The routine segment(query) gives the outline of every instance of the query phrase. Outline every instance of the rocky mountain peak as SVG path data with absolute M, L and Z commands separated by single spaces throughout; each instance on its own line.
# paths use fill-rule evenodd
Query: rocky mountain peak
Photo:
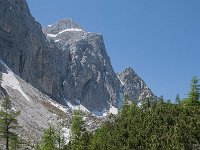
M 130 67 L 126 68 L 121 74 L 128 75 L 131 76 L 129 75 L 133 76 L 137 76 L 136 72 Z
M 151 97 L 154 96 L 151 90 L 152 89 L 149 89 L 145 82 L 141 79 L 131 67 L 128 67 L 122 72 L 118 74 L 118 77 L 121 83 L 121 86 L 125 94 L 127 94 L 131 100 L 136 101 L 134 102 L 138 103 L 142 100 L 147 97 Z
M 61 20 L 60 20 L 55 23 L 56 24 L 49 25 L 43 28 L 43 32 L 49 34 L 57 34 L 66 30 L 77 31 L 84 31 L 84 30 L 77 22 L 70 18 L 66 18 Z

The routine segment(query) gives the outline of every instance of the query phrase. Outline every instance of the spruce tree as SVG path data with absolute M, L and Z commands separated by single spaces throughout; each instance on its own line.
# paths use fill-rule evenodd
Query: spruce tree
M 198 101 L 200 97 L 200 88 L 199 79 L 195 76 L 194 76 L 191 81 L 191 89 L 189 93 L 189 99 L 192 101 Z
M 176 104 L 180 104 L 181 99 L 180 98 L 179 94 L 177 94 L 176 97 L 175 102 Z
M 185 105 L 196 106 L 200 106 L 200 100 L 199 102 L 200 96 L 200 88 L 199 79 L 195 76 L 194 76 L 191 81 L 190 90 L 188 96 L 188 98 L 187 98 L 182 101 L 181 100 L 181 105 Z
M 64 138 L 62 130 L 64 128 L 64 124 L 62 120 L 61 122 L 59 122 L 58 126 L 57 126 L 55 134 L 56 140 L 58 144 L 58 150 L 60 150 L 64 148 Z
M 71 144 L 72 150 L 79 150 L 83 149 L 84 146 L 83 143 L 82 137 L 84 129 L 83 128 L 84 123 L 81 115 L 80 110 L 76 111 L 75 111 L 72 118 L 72 122 L 71 131 L 72 135 L 71 136 L 71 141 L 72 139 Z
M 41 150 L 56 150 L 57 148 L 56 133 L 56 131 L 54 127 L 50 125 L 48 129 L 45 130 L 43 139 L 42 143 Z
M 1 107 L 0 114 L 0 136 L 5 139 L 6 143 L 6 150 L 9 150 L 10 146 L 10 145 L 11 140 L 15 140 L 13 141 L 17 142 L 18 135 L 14 132 L 19 126 L 16 118 L 20 113 L 21 112 L 16 112 L 13 110 L 12 109 L 11 102 L 8 96 L 4 97 Z M 16 146 L 16 143 L 15 144 Z

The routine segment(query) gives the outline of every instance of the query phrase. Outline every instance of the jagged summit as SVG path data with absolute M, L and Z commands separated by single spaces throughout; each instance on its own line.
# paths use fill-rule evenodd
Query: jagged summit
M 43 32 L 47 33 L 48 34 L 57 34 L 64 31 L 84 31 L 84 30 L 77 22 L 70 18 L 67 18 L 63 19 L 59 21 L 58 20 L 55 24 L 49 25 L 43 28 Z
M 135 71 L 130 67 L 128 67 L 121 73 L 123 74 L 136 75 L 137 75 Z
M 130 99 L 138 103 L 144 99 L 144 98 L 149 97 L 153 97 L 154 95 L 151 90 L 146 84 L 136 73 L 131 67 L 128 67 L 122 72 L 117 75 L 119 80 L 120 80 L 124 93 L 128 95 Z

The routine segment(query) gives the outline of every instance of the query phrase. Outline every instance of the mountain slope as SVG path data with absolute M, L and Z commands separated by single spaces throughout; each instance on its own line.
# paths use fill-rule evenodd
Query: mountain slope
M 2 79 L 0 87 L 0 103 L 2 102 L 2 98 L 6 95 L 9 95 L 12 105 L 13 109 L 17 111 L 20 111 L 20 115 L 17 119 L 21 127 L 18 132 L 21 138 L 22 137 L 26 142 L 26 143 L 30 142 L 31 144 L 35 143 L 42 137 L 44 130 L 45 129 L 51 124 L 55 125 L 58 124 L 60 119 L 62 118 L 65 122 L 66 128 L 68 124 L 69 126 L 69 120 L 71 116 L 71 112 L 69 108 L 65 108 L 55 102 L 50 98 L 34 88 L 12 72 L 4 62 L 0 60 L 0 72 L 2 75 Z

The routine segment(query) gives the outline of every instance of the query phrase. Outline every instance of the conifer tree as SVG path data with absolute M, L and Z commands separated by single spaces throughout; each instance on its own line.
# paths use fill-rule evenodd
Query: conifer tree
M 84 146 L 83 145 L 82 135 L 84 130 L 83 127 L 84 122 L 83 121 L 82 117 L 80 113 L 80 110 L 76 111 L 75 111 L 73 115 L 72 122 L 71 131 L 72 135 L 71 140 L 72 138 L 71 144 L 72 150 L 79 150 L 83 149 Z
M 14 132 L 19 126 L 16 118 L 20 113 L 21 112 L 16 112 L 13 110 L 12 109 L 11 102 L 8 96 L 4 97 L 1 107 L 0 114 L 0 136 L 5 139 L 6 143 L 6 150 L 9 150 L 10 148 L 10 144 L 11 140 L 15 140 L 13 141 L 17 142 L 18 135 Z M 16 143 L 15 144 L 16 146 Z
M 194 76 L 191 81 L 191 89 L 189 93 L 189 99 L 192 101 L 198 101 L 200 97 L 200 88 L 199 79 L 195 76 Z
M 176 97 L 175 102 L 176 104 L 180 104 L 181 99 L 180 98 L 179 94 L 177 94 Z
M 56 133 L 55 128 L 50 125 L 48 129 L 45 130 L 43 139 L 42 143 L 41 150 L 55 150 L 57 149 L 56 144 L 57 146 L 56 137 Z
M 37 142 L 35 146 L 34 145 L 34 150 L 41 150 L 41 147 L 39 143 Z
M 62 130 L 64 126 L 64 124 L 62 120 L 61 119 L 61 123 L 60 121 L 56 129 L 56 135 L 55 133 L 57 144 L 58 142 L 58 150 L 61 150 L 64 146 L 64 138 Z

